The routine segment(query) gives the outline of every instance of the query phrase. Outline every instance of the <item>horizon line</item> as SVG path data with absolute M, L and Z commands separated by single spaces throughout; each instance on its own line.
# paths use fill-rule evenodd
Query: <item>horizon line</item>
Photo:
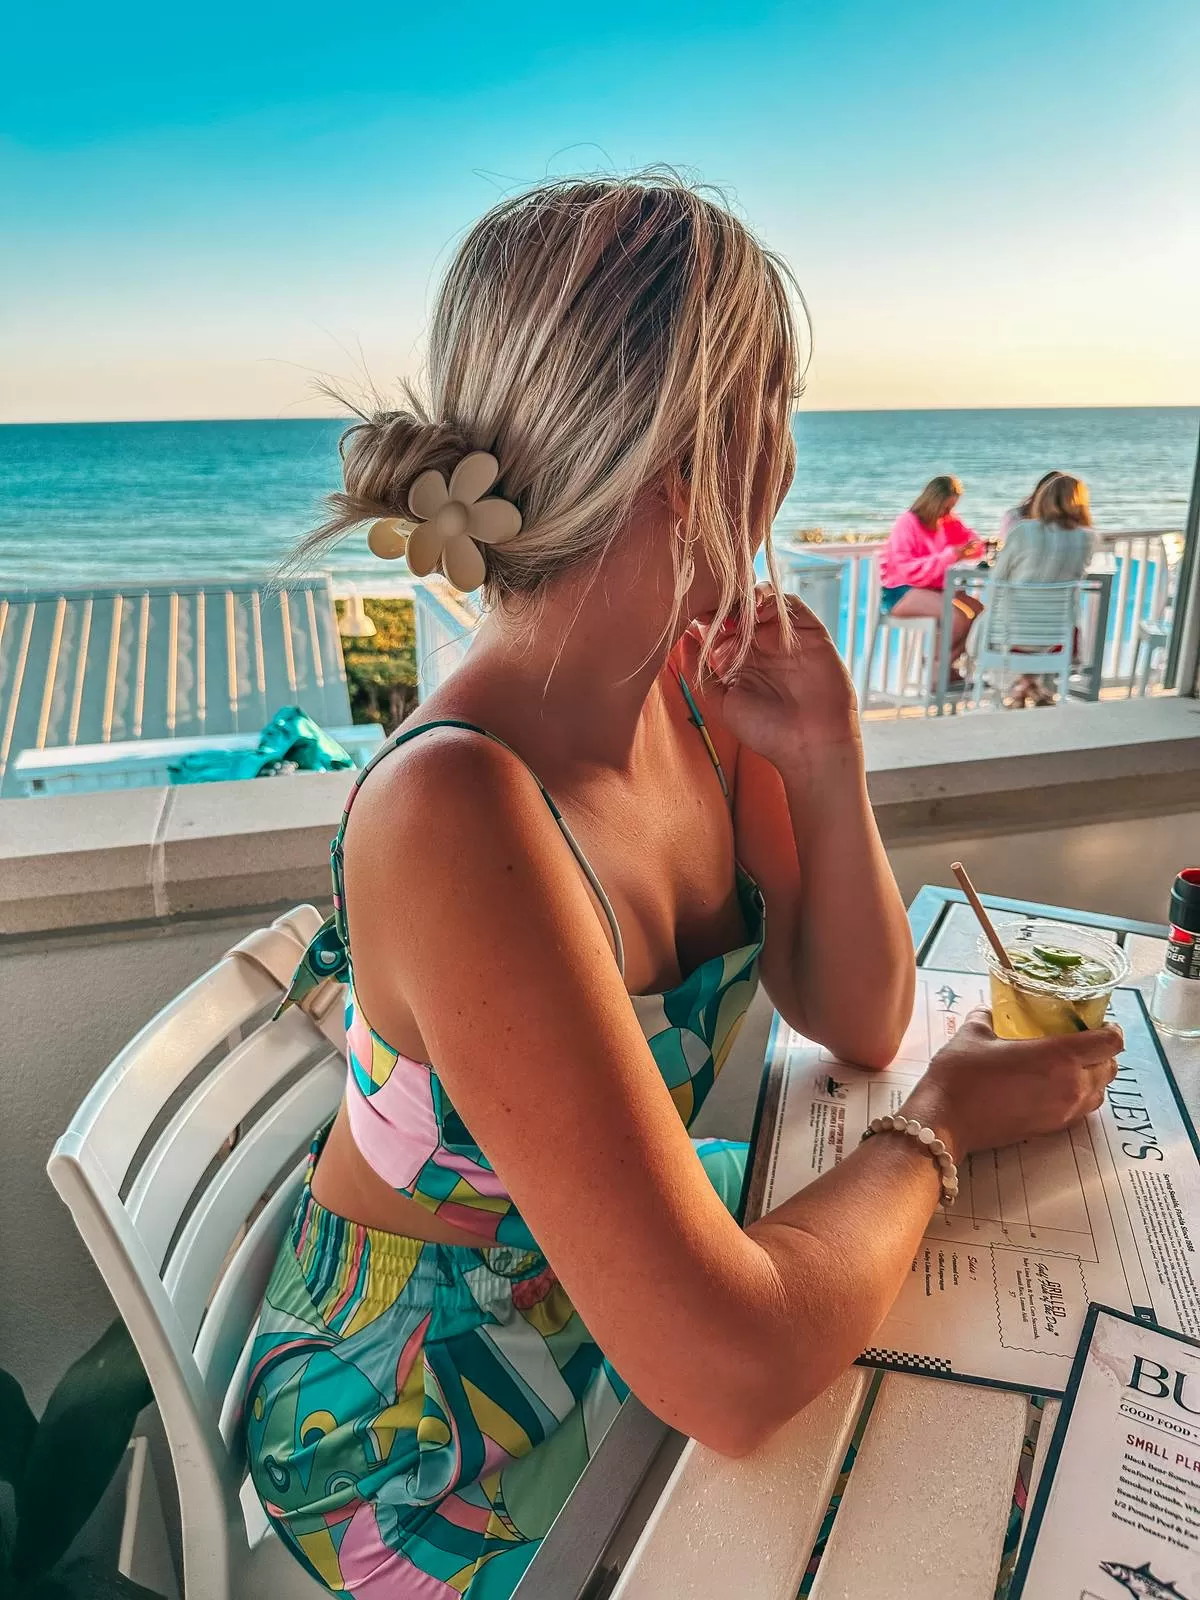
M 1069 403 L 1040 402 L 990 405 L 852 406 L 794 407 L 791 415 L 861 415 L 1043 411 L 1095 411 L 1118 410 L 1145 411 L 1200 411 L 1199 399 L 1191 403 L 1163 403 L 1143 402 L 1134 404 L 1115 402 Z M 190 425 L 205 425 L 303 421 L 350 422 L 356 413 L 342 414 L 267 414 L 251 416 L 177 416 L 149 417 L 0 419 L 0 427 L 56 427 Z

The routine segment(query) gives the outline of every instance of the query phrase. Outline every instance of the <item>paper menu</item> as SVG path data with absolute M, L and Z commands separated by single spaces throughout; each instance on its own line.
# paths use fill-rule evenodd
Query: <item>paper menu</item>
M 952 1209 L 935 1212 L 900 1296 L 863 1358 L 868 1364 L 1044 1393 L 1063 1392 L 1090 1301 L 1098 1301 L 1200 1336 L 1200 1170 L 1195 1135 L 1139 997 L 1134 991 L 1117 991 L 1112 1006 L 1126 1033 L 1126 1049 L 1102 1110 L 1067 1132 L 974 1156 L 960 1170 L 960 1198 Z M 850 1154 L 871 1118 L 897 1109 L 937 1048 L 951 1037 L 972 1007 L 988 1002 L 985 976 L 925 969 L 919 972 L 914 1016 L 895 1062 L 882 1074 L 853 1069 L 779 1023 L 772 1056 L 779 1097 L 764 1186 L 764 1212 Z
M 1090 1309 L 1028 1523 L 1010 1593 L 1010 1600 L 1115 1600 L 1132 1595 L 1149 1600 L 1200 1600 L 1200 1343 L 1096 1304 Z

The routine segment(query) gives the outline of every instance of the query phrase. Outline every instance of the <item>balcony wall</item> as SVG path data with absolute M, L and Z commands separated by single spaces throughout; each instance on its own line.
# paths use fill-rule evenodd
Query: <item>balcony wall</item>
M 0 1363 L 15 1370 L 39 1405 L 56 1377 L 112 1316 L 107 1298 L 42 1170 L 49 1148 L 92 1081 L 125 1041 L 165 1002 L 271 910 L 303 900 L 324 904 L 328 893 L 328 846 L 347 787 L 343 775 L 302 775 L 261 782 L 0 802 L 0 1207 L 5 1294 L 0 1303 Z M 1200 856 L 1200 707 L 1195 701 L 1162 699 L 997 716 L 877 724 L 866 732 L 872 796 L 905 898 L 926 882 L 948 882 L 948 861 L 961 856 L 984 890 L 1161 922 L 1172 874 Z M 743 1035 L 708 1117 L 709 1130 L 748 1135 L 768 1016 L 764 1005 Z

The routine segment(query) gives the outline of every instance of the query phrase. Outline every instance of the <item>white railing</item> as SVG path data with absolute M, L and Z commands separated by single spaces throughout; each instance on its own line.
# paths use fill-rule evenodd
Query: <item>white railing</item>
M 1146 628 L 1162 624 L 1173 601 L 1176 577 L 1182 550 L 1182 535 L 1169 530 L 1142 530 L 1098 535 L 1097 559 L 1111 561 L 1114 578 L 1103 660 L 1102 685 L 1131 687 L 1137 661 L 1138 643 Z
M 1172 529 L 1098 532 L 1096 558 L 1091 571 L 1112 573 L 1111 599 L 1105 624 L 1101 687 L 1129 689 L 1133 686 L 1139 643 L 1145 629 L 1161 624 L 1170 611 L 1183 537 Z M 842 570 L 842 594 L 835 627 L 829 628 L 857 683 L 879 614 L 878 561 L 883 549 L 883 542 L 824 541 L 808 543 L 781 543 L 777 554 L 783 567 L 798 555 L 838 564 Z M 1095 597 L 1088 596 L 1085 632 L 1096 625 Z M 877 665 L 872 677 L 877 678 L 882 669 Z
M 821 615 L 856 684 L 869 650 L 879 610 L 878 560 L 883 548 L 882 542 L 830 541 L 795 543 L 780 541 L 775 550 L 786 589 L 796 588 L 789 578 L 797 558 L 836 565 L 841 575 L 841 595 L 832 617 Z
M 455 591 L 440 579 L 414 580 L 413 591 L 419 697 L 423 702 L 446 679 L 466 655 L 480 614 L 471 600 Z
M 1137 530 L 1098 533 L 1094 571 L 1113 575 L 1102 656 L 1101 688 L 1132 688 L 1140 641 L 1146 628 L 1161 625 L 1169 613 L 1183 537 L 1170 530 Z M 883 541 L 845 541 L 795 542 L 780 540 L 776 552 L 785 589 L 800 594 L 826 625 L 856 684 L 861 681 L 879 614 L 880 589 L 878 567 Z M 425 699 L 465 655 L 479 613 L 473 603 L 439 580 L 414 583 L 420 694 Z M 1086 640 L 1101 621 L 1097 594 L 1088 594 L 1081 623 Z M 900 668 L 880 655 L 871 673 L 875 689 L 883 689 Z

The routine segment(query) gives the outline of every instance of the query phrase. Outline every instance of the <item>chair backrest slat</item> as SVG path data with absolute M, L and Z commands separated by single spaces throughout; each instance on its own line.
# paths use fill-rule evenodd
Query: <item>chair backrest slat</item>
M 172 1252 L 163 1282 L 186 1337 L 194 1344 L 208 1302 L 232 1244 L 254 1206 L 309 1145 L 316 1129 L 333 1116 L 344 1088 L 344 1063 L 327 1054 L 320 1064 L 277 1099 L 239 1141 L 202 1192 Z
M 240 1411 L 240 1397 L 230 1393 L 233 1376 L 262 1300 L 263 1286 L 271 1272 L 296 1205 L 308 1159 L 307 1151 L 277 1188 L 232 1254 L 206 1311 L 194 1349 L 196 1363 L 214 1405 L 222 1409 L 221 1432 L 231 1449 L 234 1442 L 228 1420 L 234 1411 Z
M 279 918 L 268 928 L 253 930 L 228 956 L 194 982 L 147 1023 L 114 1060 L 77 1111 L 72 1126 L 81 1132 L 118 1193 L 125 1187 L 134 1158 L 189 1076 L 217 1049 L 232 1040 L 278 998 L 322 918 L 312 906 L 301 906 Z
M 328 1043 L 316 1035 L 305 1012 L 292 1008 L 276 1022 L 267 1022 L 233 1048 L 180 1105 L 142 1164 L 125 1203 L 131 1218 L 160 1269 L 192 1194 L 210 1164 L 217 1158 L 230 1136 L 264 1101 L 268 1101 L 281 1083 L 319 1051 L 328 1054 Z
M 1075 626 L 1080 588 L 1079 583 L 1049 583 L 1045 584 L 993 582 L 989 589 L 983 614 L 983 649 L 987 651 L 1009 651 L 1015 647 L 1048 648 L 1060 646 Z
M 74 1124 L 85 1128 L 90 1143 L 115 1189 L 122 1190 L 135 1156 L 176 1093 L 200 1063 L 245 1024 L 258 1016 L 279 992 L 266 974 L 244 963 L 226 960 L 204 975 L 146 1025 L 117 1058 L 83 1103 Z
M 1168 603 L 1171 573 L 1166 542 L 1161 536 L 1146 543 L 1144 559 L 1150 568 L 1151 574 L 1149 585 L 1150 601 L 1143 614 L 1136 617 L 1137 621 L 1145 620 L 1155 623 L 1161 620 Z

